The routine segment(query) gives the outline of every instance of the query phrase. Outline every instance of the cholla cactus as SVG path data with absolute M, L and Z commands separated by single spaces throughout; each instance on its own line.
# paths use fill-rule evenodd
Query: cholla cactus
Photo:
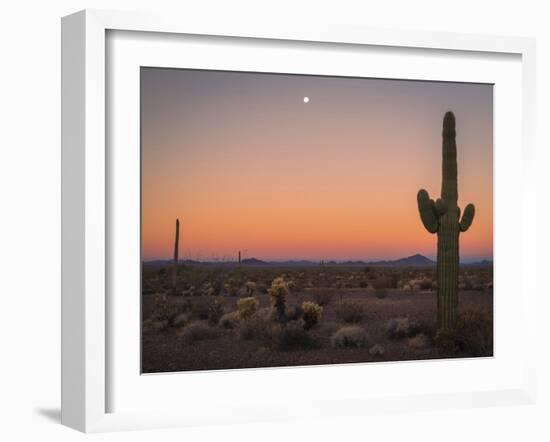
M 287 284 L 282 277 L 277 277 L 272 281 L 271 288 L 267 290 L 273 301 L 273 305 L 277 312 L 280 321 L 283 321 L 285 317 L 286 305 L 286 299 L 290 292 Z
M 457 203 L 458 199 L 457 182 L 457 154 L 456 141 L 455 118 L 453 112 L 446 112 L 443 122 L 442 145 L 443 156 L 442 167 L 442 184 L 441 197 L 435 201 L 429 197 L 428 192 L 423 189 L 419 190 L 417 197 L 419 213 L 424 227 L 432 234 L 437 233 L 437 295 L 438 327 L 445 330 L 451 328 L 456 321 L 458 309 L 459 238 L 459 234 L 468 230 L 473 220 L 475 212 L 474 205 L 468 203 L 460 219 L 460 209 Z
M 255 297 L 245 297 L 247 298 L 242 298 L 237 301 L 237 305 L 239 317 L 239 319 L 244 319 L 244 320 L 248 319 L 254 315 L 258 308 L 259 303 Z
M 303 314 L 303 318 L 305 323 L 304 325 L 304 329 L 308 330 L 315 326 L 320 320 L 323 308 L 319 305 L 313 302 L 307 301 L 302 303 Z
M 245 288 L 247 295 L 252 296 L 254 293 L 256 289 L 256 283 L 252 281 L 249 281 L 245 283 Z

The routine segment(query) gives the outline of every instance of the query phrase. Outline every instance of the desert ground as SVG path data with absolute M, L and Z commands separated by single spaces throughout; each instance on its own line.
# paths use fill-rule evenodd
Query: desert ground
M 144 264 L 142 271 L 142 369 L 143 373 L 349 363 L 493 356 L 493 307 L 492 266 L 462 266 L 460 271 L 459 316 L 455 329 L 444 332 L 437 330 L 436 317 L 437 306 L 434 268 L 428 267 L 404 268 L 334 265 L 304 266 L 277 266 L 224 264 L 179 264 L 174 290 L 171 267 Z

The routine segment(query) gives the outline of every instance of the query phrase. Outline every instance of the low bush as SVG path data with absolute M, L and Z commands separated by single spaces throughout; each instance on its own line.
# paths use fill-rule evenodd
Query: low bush
M 307 301 L 302 304 L 304 325 L 304 329 L 308 330 L 317 325 L 321 317 L 323 307 L 313 302 Z
M 172 323 L 174 327 L 182 327 L 186 325 L 190 320 L 190 315 L 186 313 L 181 313 L 179 314 L 173 318 Z
M 432 290 L 433 288 L 433 284 L 432 280 L 426 279 L 424 279 L 420 281 L 419 286 L 421 290 Z
M 303 316 L 304 312 L 303 308 L 297 305 L 292 305 L 286 309 L 286 316 L 287 320 L 294 321 L 301 319 Z
M 381 299 L 386 298 L 388 289 L 390 282 L 388 278 L 383 276 L 382 276 L 374 280 L 372 284 L 375 292 L 375 296 L 379 299 Z
M 483 311 L 469 309 L 459 314 L 455 326 L 449 330 L 442 330 L 437 333 L 435 339 L 435 344 L 443 350 L 449 353 L 475 357 L 484 356 L 491 356 L 493 353 L 493 322 L 491 316 Z
M 394 318 L 389 320 L 386 324 L 385 330 L 387 336 L 391 339 L 399 339 L 411 335 L 411 325 L 409 319 L 406 317 L 402 317 L 400 318 Z
M 273 324 L 271 318 L 270 309 L 263 309 L 256 312 L 250 316 L 245 318 L 239 315 L 240 320 L 238 323 L 236 328 L 239 339 L 246 340 L 256 340 L 269 341 L 269 338 Z
M 331 337 L 331 345 L 335 348 L 344 348 L 348 347 L 355 348 L 359 348 L 368 346 L 369 342 L 368 336 L 366 330 L 359 326 L 346 326 L 341 328 L 335 333 Z
M 195 321 L 190 323 L 181 330 L 178 334 L 182 341 L 189 344 L 202 340 L 214 338 L 218 336 L 218 334 L 215 329 L 211 327 L 204 321 Z
M 342 301 L 336 308 L 336 314 L 339 319 L 344 322 L 349 323 L 357 323 L 361 322 L 364 318 L 365 314 L 365 309 L 363 304 L 357 301 Z
M 427 336 L 421 333 L 416 335 L 408 340 L 408 344 L 411 348 L 422 349 L 420 348 L 424 348 L 428 345 L 428 341 Z
M 191 308 L 191 312 L 194 318 L 201 320 L 207 320 L 209 315 L 210 308 L 211 302 L 207 299 L 201 298 L 192 302 Z
M 270 336 L 271 340 L 271 346 L 275 349 L 281 351 L 303 350 L 316 348 L 320 346 L 318 343 L 304 328 L 303 324 L 299 323 L 302 321 L 299 321 L 282 325 L 276 324 L 271 330 Z
M 379 344 L 375 344 L 370 348 L 369 353 L 370 355 L 375 357 L 378 356 L 383 356 L 385 352 L 385 350 L 383 346 Z

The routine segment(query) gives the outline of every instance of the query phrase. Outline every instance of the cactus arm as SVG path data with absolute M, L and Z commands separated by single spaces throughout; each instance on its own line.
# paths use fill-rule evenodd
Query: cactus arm
M 433 200 L 429 198 L 429 195 L 427 191 L 421 188 L 417 195 L 418 208 L 421 220 L 424 226 L 428 232 L 433 233 L 437 232 L 439 223 L 436 211 L 436 204 Z
M 468 204 L 464 210 L 464 212 L 462 216 L 462 218 L 459 224 L 460 231 L 463 232 L 467 231 L 471 225 L 473 221 L 475 213 L 475 206 L 472 204 Z

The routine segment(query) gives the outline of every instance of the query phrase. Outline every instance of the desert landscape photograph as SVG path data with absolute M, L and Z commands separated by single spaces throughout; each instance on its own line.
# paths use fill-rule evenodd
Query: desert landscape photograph
M 438 359 L 492 357 L 493 349 L 493 85 L 488 84 L 144 67 L 140 70 L 141 181 L 141 373 L 153 373 Z

